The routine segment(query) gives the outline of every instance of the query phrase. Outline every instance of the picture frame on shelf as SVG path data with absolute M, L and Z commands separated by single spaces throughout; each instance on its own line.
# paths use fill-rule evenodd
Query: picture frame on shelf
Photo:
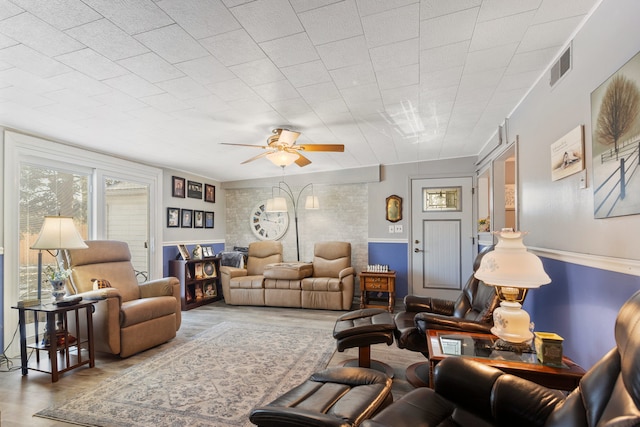
M 195 278 L 197 279 L 201 279 L 204 277 L 203 268 L 203 263 L 196 263 L 195 266 Z
M 205 182 L 204 187 L 205 191 L 204 192 L 204 201 L 207 202 L 211 203 L 215 203 L 215 187 L 214 185 L 206 184 Z
M 179 244 L 178 246 L 177 244 L 178 250 L 183 260 L 190 260 L 190 257 L 189 252 L 184 244 Z
M 207 261 L 203 263 L 203 277 L 210 278 L 212 278 L 217 277 L 217 273 L 215 265 L 213 261 Z
M 204 282 L 204 298 L 212 298 L 217 297 L 217 287 L 215 282 L 214 281 Z
M 204 298 L 204 294 L 203 290 L 202 283 L 196 283 L 195 286 L 195 297 L 196 301 L 202 300 Z
M 188 188 L 187 194 L 189 198 L 193 198 L 202 200 L 203 190 L 202 183 L 188 180 L 187 190 Z
M 174 197 L 181 198 L 185 198 L 185 178 L 178 177 L 176 176 L 172 176 L 172 196 Z
M 214 212 L 212 211 L 205 211 L 204 214 L 204 228 L 214 228 Z
M 180 208 L 168 207 L 167 210 L 167 227 L 172 228 L 179 227 L 180 225 Z
M 192 228 L 193 213 L 193 209 L 181 209 L 181 227 L 184 228 Z
M 200 210 L 194 210 L 194 223 L 193 227 L 196 228 L 203 228 L 204 226 L 204 212 Z

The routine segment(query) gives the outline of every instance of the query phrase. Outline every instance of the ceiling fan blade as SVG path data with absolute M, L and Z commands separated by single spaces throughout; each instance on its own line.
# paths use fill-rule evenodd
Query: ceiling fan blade
M 311 161 L 307 158 L 303 156 L 299 153 L 297 153 L 299 157 L 298 158 L 295 162 L 299 167 L 303 167 L 311 163 Z
M 241 163 L 241 164 L 245 164 L 261 158 L 264 157 L 274 152 L 272 151 L 266 151 L 262 153 L 249 159 L 242 162 Z
M 226 145 L 237 146 L 252 147 L 257 148 L 261 148 L 265 149 L 266 148 L 270 148 L 269 146 L 259 145 L 245 144 L 227 143 L 221 143 L 219 144 Z
M 297 148 L 304 151 L 315 152 L 344 152 L 344 145 L 340 144 L 303 144 L 297 145 L 292 148 Z
M 278 138 L 279 142 L 290 146 L 294 144 L 300 134 L 299 132 L 295 132 L 283 129 L 280 134 Z

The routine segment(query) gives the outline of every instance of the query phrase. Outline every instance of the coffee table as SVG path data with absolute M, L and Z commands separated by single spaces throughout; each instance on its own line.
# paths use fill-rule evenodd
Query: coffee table
M 440 330 L 427 330 L 427 340 L 429 352 L 429 386 L 433 388 L 433 374 L 436 364 L 448 357 L 468 357 L 474 360 L 499 369 L 507 373 L 532 381 L 549 388 L 571 391 L 575 388 L 585 373 L 584 369 L 567 357 L 563 357 L 563 363 L 559 365 L 544 365 L 539 362 L 535 353 L 517 352 L 495 349 L 494 345 L 498 338 L 491 334 L 474 333 Z

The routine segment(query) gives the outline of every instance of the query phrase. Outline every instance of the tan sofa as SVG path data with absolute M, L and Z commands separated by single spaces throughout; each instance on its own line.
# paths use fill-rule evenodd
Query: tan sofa
M 339 310 L 347 310 L 351 309 L 354 292 L 354 271 L 351 265 L 351 244 L 346 242 L 323 242 L 315 244 L 313 263 L 282 263 L 282 245 L 278 242 L 257 242 L 250 245 L 246 270 L 225 266 L 221 267 L 221 277 L 223 293 L 226 303 L 236 305 L 258 305 Z
M 163 343 L 175 337 L 181 325 L 180 286 L 178 279 L 172 277 L 154 280 L 139 285 L 131 261 L 131 256 L 127 243 L 116 241 L 86 241 L 88 249 L 67 250 L 61 251 L 60 257 L 64 267 L 72 269 L 68 294 L 75 294 L 87 299 L 98 299 L 93 317 L 94 337 L 96 350 L 115 354 L 124 358 Z M 93 279 L 108 281 L 111 287 L 94 290 Z

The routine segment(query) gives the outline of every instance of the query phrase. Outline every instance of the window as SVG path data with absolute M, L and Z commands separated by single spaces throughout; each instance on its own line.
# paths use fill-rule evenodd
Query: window
M 156 249 L 154 244 L 157 238 L 162 238 L 163 212 L 155 207 L 162 202 L 162 169 L 138 163 L 12 131 L 4 130 L 4 186 L 2 196 L 4 200 L 4 275 L 3 280 L 4 304 L 2 308 L 4 331 L 2 344 L 11 343 L 12 328 L 6 325 L 17 325 L 17 312 L 9 308 L 19 300 L 33 297 L 37 292 L 37 261 L 38 251 L 30 249 L 30 245 L 38 235 L 44 216 L 60 214 L 73 217 L 82 236 L 88 239 L 107 239 L 115 229 L 108 205 L 114 201 L 119 202 L 127 191 L 122 184 L 133 184 L 146 192 L 146 196 L 137 198 L 138 209 L 144 204 L 146 208 L 137 211 L 134 218 L 136 227 L 145 229 L 143 233 L 135 234 L 146 254 L 139 257 L 142 276 L 151 279 L 162 276 L 162 251 Z M 54 263 L 55 259 L 43 251 L 43 263 Z M 48 298 L 48 287 L 43 285 L 43 299 Z
M 37 238 L 45 215 L 55 215 L 72 216 L 78 230 L 83 238 L 88 239 L 88 225 L 87 221 L 89 208 L 88 191 L 89 176 L 87 174 L 68 172 L 51 167 L 25 163 L 20 163 L 19 222 L 19 279 L 18 300 L 37 299 L 37 283 L 38 251 L 29 249 Z M 43 272 L 48 266 L 55 267 L 57 263 L 53 253 L 42 251 Z M 42 284 L 42 300 L 50 299 L 50 288 Z

